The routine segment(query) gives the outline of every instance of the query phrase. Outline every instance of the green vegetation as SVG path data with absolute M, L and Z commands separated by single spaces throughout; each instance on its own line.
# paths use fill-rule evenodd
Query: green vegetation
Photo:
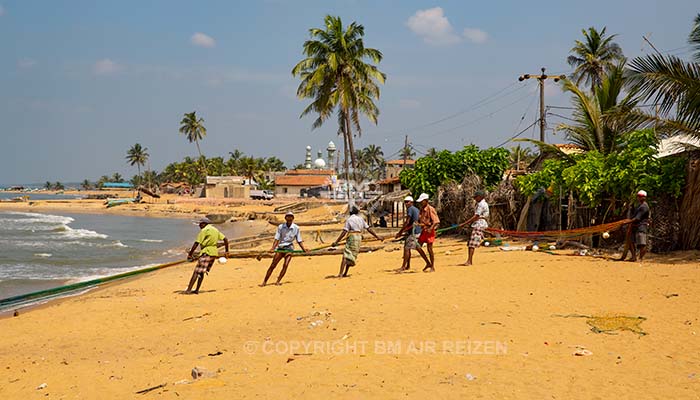
M 401 184 L 407 187 L 415 194 L 424 192 L 432 196 L 440 185 L 451 182 L 460 182 L 468 174 L 477 174 L 485 187 L 492 187 L 501 181 L 504 172 L 510 165 L 510 154 L 508 150 L 500 148 L 490 148 L 482 151 L 476 146 L 470 145 L 455 153 L 445 150 L 440 152 L 434 157 L 423 157 L 417 160 L 414 168 L 403 170 L 400 175 Z
M 516 178 L 516 185 L 523 194 L 528 195 L 535 193 L 538 189 L 551 187 L 556 195 L 566 195 L 570 192 L 584 204 L 593 208 L 607 202 L 614 204 L 616 200 L 628 201 L 632 200 L 637 190 L 644 189 L 652 196 L 666 193 L 676 197 L 680 195 L 685 181 L 685 159 L 681 157 L 656 158 L 658 151 L 657 139 L 652 129 L 631 132 L 622 136 L 617 144 L 625 150 L 604 154 L 597 150 L 592 150 L 580 155 L 574 155 L 567 159 L 550 159 L 545 161 L 540 171 Z

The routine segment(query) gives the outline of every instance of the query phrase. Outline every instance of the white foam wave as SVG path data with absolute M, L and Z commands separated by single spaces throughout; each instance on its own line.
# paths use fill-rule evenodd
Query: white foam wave
M 74 229 L 66 226 L 66 230 L 60 233 L 65 237 L 71 239 L 104 239 L 108 238 L 108 235 L 96 232 L 91 230 L 85 229 Z
M 117 241 L 111 246 L 116 247 L 120 247 L 125 248 L 130 247 L 126 245 L 119 241 Z
M 163 240 L 157 239 L 140 239 L 140 241 L 144 242 L 161 243 L 163 242 Z
M 35 257 L 48 258 L 52 256 L 52 254 L 50 253 L 35 253 L 34 255 Z
M 38 224 L 63 225 L 69 224 L 75 220 L 70 217 L 57 215 L 47 214 L 34 213 L 22 212 L 16 212 L 12 211 L 10 212 L 4 212 L 5 214 L 29 217 L 30 218 L 4 219 L 7 221 L 24 223 L 28 222 Z

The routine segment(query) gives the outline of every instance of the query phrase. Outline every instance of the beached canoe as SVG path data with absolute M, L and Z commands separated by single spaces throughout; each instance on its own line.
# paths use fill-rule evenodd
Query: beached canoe
M 127 198 L 125 199 L 118 199 L 108 200 L 106 203 L 106 207 L 109 208 L 126 204 L 130 204 L 135 202 L 137 200 L 134 198 Z

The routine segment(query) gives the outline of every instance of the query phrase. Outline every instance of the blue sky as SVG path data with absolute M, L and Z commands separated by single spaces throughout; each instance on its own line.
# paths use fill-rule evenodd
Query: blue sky
M 377 127 L 365 121 L 358 148 L 371 143 L 380 145 L 387 157 L 397 154 L 406 135 L 419 153 L 431 148 L 456 150 L 471 142 L 482 147 L 497 146 L 537 118 L 536 81 L 516 82 L 521 73 L 537 73 L 543 65 L 552 73 L 569 73 L 566 56 L 584 27 L 608 28 L 629 58 L 653 51 L 641 38 L 646 34 L 658 49 L 683 56 L 693 16 L 700 12 L 697 1 L 542 1 L 532 5 L 514 1 L 306 1 L 278 0 L 256 1 L 70 1 L 0 0 L 0 127 L 3 143 L 0 149 L 0 184 L 93 179 L 116 172 L 129 177 L 136 173 L 124 160 L 128 148 L 138 142 L 149 149 L 151 167 L 157 170 L 197 151 L 177 130 L 182 114 L 194 110 L 203 117 L 209 134 L 201 144 L 205 156 L 225 156 L 235 148 L 254 156 L 278 156 L 290 167 L 303 161 L 305 145 L 324 150 L 330 139 L 340 144 L 334 119 L 312 132 L 313 117 L 298 118 L 308 101 L 295 98 L 298 81 L 289 71 L 302 57 L 301 48 L 310 27 L 321 27 L 325 14 L 340 15 L 346 24 L 355 21 L 365 26 L 365 45 L 383 51 L 384 59 L 379 68 L 388 75 L 378 104 L 381 111 Z M 568 98 L 554 83 L 546 89 L 546 104 L 568 106 Z M 549 141 L 564 142 L 564 137 L 548 135 Z M 532 138 L 537 132 L 529 129 L 523 136 Z M 549 126 L 562 121 L 551 116 Z

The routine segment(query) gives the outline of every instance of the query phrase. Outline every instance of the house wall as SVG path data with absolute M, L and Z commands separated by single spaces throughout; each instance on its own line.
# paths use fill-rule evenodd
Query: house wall
M 208 198 L 234 198 L 245 199 L 249 198 L 250 192 L 250 186 L 243 186 L 239 184 L 216 184 L 214 185 L 207 185 L 206 196 Z
M 275 185 L 275 197 L 300 197 L 301 189 L 305 188 L 302 186 L 295 186 Z

